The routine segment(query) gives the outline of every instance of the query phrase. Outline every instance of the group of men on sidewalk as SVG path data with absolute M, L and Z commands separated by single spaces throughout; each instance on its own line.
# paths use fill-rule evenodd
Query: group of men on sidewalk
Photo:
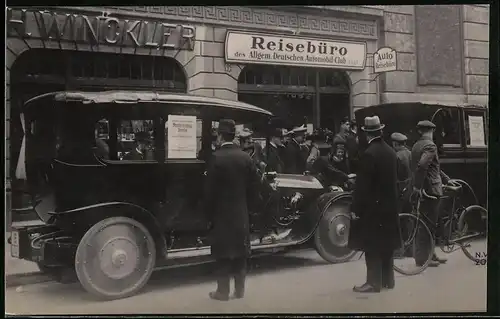
M 379 292 L 383 288 L 394 289 L 393 255 L 401 245 L 401 236 L 398 215 L 401 210 L 401 194 L 410 182 L 411 190 L 420 195 L 423 189 L 439 199 L 434 201 L 427 201 L 425 213 L 429 215 L 433 221 L 437 221 L 443 182 L 447 182 L 448 177 L 440 171 L 437 149 L 432 138 L 434 124 L 428 121 L 419 121 L 417 128 L 421 135 L 410 152 L 404 145 L 406 137 L 399 133 L 392 134 L 393 148 L 382 139 L 383 126 L 377 116 L 365 118 L 363 129 L 369 147 L 358 157 L 349 157 L 349 151 L 357 150 L 357 137 L 352 135 L 348 121 L 343 122 L 341 132 L 334 137 L 329 155 L 325 158 L 320 155 L 314 141 L 306 144 L 305 127 L 295 127 L 290 141 L 284 146 L 282 129 L 276 129 L 271 136 L 270 142 L 262 152 L 249 142 L 250 132 L 240 135 L 238 142 L 234 143 L 236 136 L 235 121 L 224 119 L 220 121 L 217 136 L 217 144 L 221 146 L 215 151 L 209 165 L 205 187 L 205 207 L 212 226 L 212 254 L 217 260 L 219 273 L 216 292 L 210 292 L 210 298 L 218 300 L 229 300 L 230 280 L 232 276 L 235 281 L 234 298 L 243 298 L 245 289 L 246 261 L 250 253 L 250 229 L 249 212 L 259 201 L 259 169 L 296 174 L 302 174 L 309 168 L 327 176 L 332 170 L 341 171 L 335 163 L 346 162 L 350 159 L 355 159 L 357 177 L 352 206 L 353 217 L 349 237 L 349 245 L 352 249 L 364 251 L 367 268 L 367 279 L 365 284 L 353 287 L 355 292 Z M 429 255 L 430 246 L 419 242 L 415 262 L 425 262 L 422 258 Z M 446 262 L 435 257 L 434 263 Z M 270 154 L 267 158 L 262 154 Z

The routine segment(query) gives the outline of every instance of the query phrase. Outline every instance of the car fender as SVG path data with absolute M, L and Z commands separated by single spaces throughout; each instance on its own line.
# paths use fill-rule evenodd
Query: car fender
M 125 202 L 105 202 L 77 208 L 69 210 L 57 212 L 50 212 L 54 217 L 63 219 L 67 221 L 73 221 L 74 224 L 78 225 L 78 229 L 81 235 L 98 222 L 107 218 L 122 216 L 131 218 L 143 224 L 151 234 L 155 241 L 157 252 L 160 252 L 159 256 L 166 258 L 168 245 L 161 226 L 157 218 L 148 210 L 136 204 Z

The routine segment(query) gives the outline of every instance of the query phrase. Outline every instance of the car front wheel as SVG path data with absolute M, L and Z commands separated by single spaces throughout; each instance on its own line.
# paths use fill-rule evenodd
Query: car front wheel
M 328 206 L 322 217 L 314 235 L 314 246 L 319 255 L 325 260 L 331 263 L 339 263 L 349 261 L 357 252 L 348 247 L 348 242 L 350 222 L 350 199 L 341 199 L 334 202 Z
M 155 265 L 156 251 L 154 241 L 146 227 L 137 221 L 126 217 L 111 217 L 98 222 L 88 230 L 82 238 L 78 246 L 75 258 L 75 267 L 78 279 L 85 290 L 101 299 L 108 300 L 124 298 L 134 295 L 146 284 L 152 273 Z

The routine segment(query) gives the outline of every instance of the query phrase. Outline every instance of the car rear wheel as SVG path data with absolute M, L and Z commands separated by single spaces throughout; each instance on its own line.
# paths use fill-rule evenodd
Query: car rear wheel
M 331 263 L 339 263 L 349 261 L 357 252 L 348 247 L 348 240 L 350 224 L 350 201 L 347 199 L 342 199 L 332 203 L 327 209 L 323 215 L 314 235 L 314 246 L 319 255 L 325 260 Z
M 124 298 L 134 295 L 147 283 L 154 269 L 156 256 L 155 243 L 146 227 L 137 221 L 126 217 L 111 217 L 97 223 L 88 230 L 82 238 L 78 246 L 75 259 L 75 267 L 78 279 L 85 290 L 101 299 L 108 300 Z

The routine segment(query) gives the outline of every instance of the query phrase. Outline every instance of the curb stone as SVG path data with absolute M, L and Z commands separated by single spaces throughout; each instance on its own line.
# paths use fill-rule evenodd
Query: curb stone
M 33 272 L 17 274 L 7 275 L 6 274 L 5 281 L 6 288 L 9 288 L 17 286 L 29 285 L 53 281 L 51 277 L 46 274 L 42 272 L 38 271 L 39 272 Z

